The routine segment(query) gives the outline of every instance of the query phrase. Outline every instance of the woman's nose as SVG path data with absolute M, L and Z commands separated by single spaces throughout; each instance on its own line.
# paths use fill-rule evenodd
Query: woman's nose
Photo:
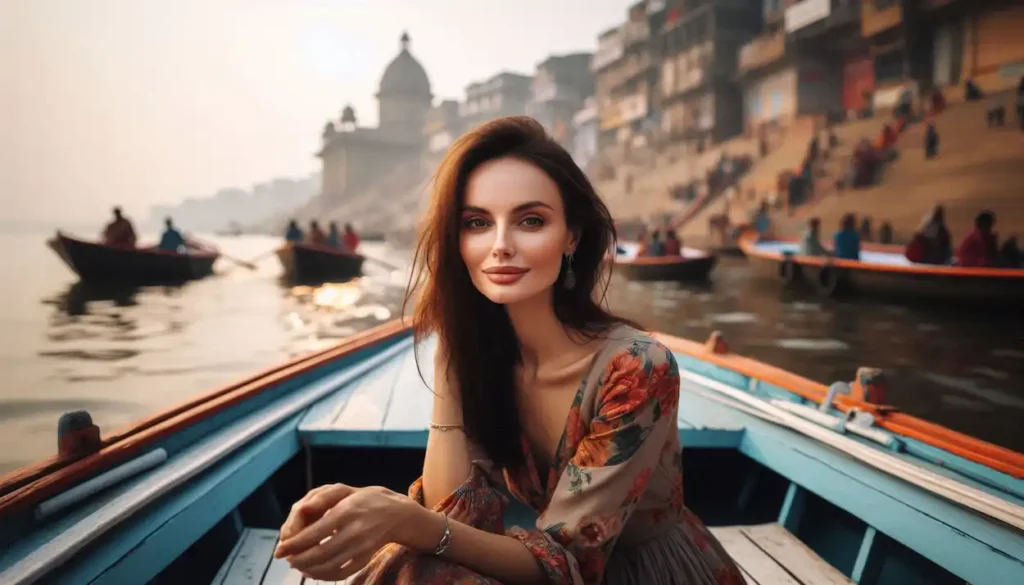
M 512 235 L 506 227 L 499 225 L 495 232 L 495 239 L 492 246 L 492 255 L 497 258 L 508 258 L 515 255 L 515 249 Z

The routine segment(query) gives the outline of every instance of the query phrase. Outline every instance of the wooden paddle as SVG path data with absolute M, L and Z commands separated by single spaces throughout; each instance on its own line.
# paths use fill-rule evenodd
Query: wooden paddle
M 216 252 L 220 257 L 232 262 L 237 265 L 252 270 L 257 270 L 256 262 L 265 258 L 277 250 L 270 250 L 249 261 L 243 260 L 224 253 L 214 245 L 189 235 L 186 238 L 186 242 L 190 243 L 194 247 L 201 250 Z
M 377 258 L 363 254 L 365 259 L 376 262 L 382 266 L 391 270 L 398 271 L 402 270 L 398 266 Z

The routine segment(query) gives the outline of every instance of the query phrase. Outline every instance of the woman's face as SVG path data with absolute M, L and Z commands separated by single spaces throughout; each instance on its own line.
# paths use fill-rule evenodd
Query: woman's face
M 564 255 L 574 251 L 574 238 L 566 223 L 562 198 L 555 182 L 536 166 L 516 159 L 504 158 L 491 161 L 477 168 L 470 176 L 467 183 L 464 206 L 461 213 L 460 251 L 474 285 L 488 299 L 497 304 L 514 304 L 547 293 L 558 280 Z

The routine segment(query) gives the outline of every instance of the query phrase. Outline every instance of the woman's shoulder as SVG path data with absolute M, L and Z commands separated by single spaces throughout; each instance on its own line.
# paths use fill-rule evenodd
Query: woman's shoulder
M 609 332 L 602 352 L 605 359 L 599 361 L 603 362 L 604 370 L 619 370 L 625 368 L 640 368 L 648 371 L 659 366 L 667 366 L 675 372 L 678 368 L 674 355 L 665 345 L 653 337 L 650 333 L 640 330 L 628 325 L 620 325 Z

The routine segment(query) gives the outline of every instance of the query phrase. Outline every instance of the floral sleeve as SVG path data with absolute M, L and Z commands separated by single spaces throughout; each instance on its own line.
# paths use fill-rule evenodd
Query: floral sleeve
M 513 528 L 508 533 L 524 542 L 546 570 L 549 583 L 578 585 L 599 583 L 617 539 L 645 490 L 652 473 L 659 463 L 667 441 L 677 432 L 677 413 L 680 383 L 678 367 L 670 351 L 657 342 L 634 340 L 629 347 L 614 355 L 598 380 L 592 418 L 552 493 L 551 500 L 537 521 L 538 531 L 528 531 Z

